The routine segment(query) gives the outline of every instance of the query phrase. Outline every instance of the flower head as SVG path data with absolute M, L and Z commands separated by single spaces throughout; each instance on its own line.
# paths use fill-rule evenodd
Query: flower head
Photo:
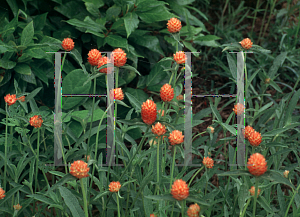
M 208 168 L 213 168 L 214 164 L 214 162 L 212 158 L 208 157 L 204 157 L 203 160 L 203 162 L 202 162 L 205 167 Z
M 16 99 L 22 102 L 25 102 L 25 96 L 20 96 L 22 97 L 20 97 Z
M 244 49 L 250 49 L 252 46 L 253 42 L 250 42 L 252 41 L 248 38 L 243 39 L 241 42 L 239 42 Z
M 127 60 L 126 53 L 120 48 L 116 48 L 118 49 L 113 50 L 112 54 L 114 59 L 114 66 L 120 67 L 125 65 L 125 64 Z
M 244 138 L 248 139 L 251 133 L 256 131 L 250 126 L 246 126 L 244 132 Z
M 181 94 L 177 96 L 176 99 L 179 101 L 184 99 L 183 94 L 182 96 Z
M 197 203 L 190 205 L 187 211 L 187 213 L 188 217 L 199 217 L 200 207 Z
M 109 185 L 109 191 L 112 192 L 118 192 L 121 187 L 121 185 L 119 181 L 116 182 L 112 181 Z
M 89 63 L 91 64 L 89 65 L 96 66 L 97 66 L 99 61 L 102 56 L 99 50 L 95 49 L 91 49 L 93 50 L 90 50 L 88 54 L 88 58 L 87 58 Z
M 110 99 L 113 100 L 113 99 L 120 100 L 120 101 L 124 99 L 124 95 L 122 90 L 121 88 L 117 88 L 112 91 L 110 91 Z
M 5 196 L 5 192 L 0 186 L 0 199 L 3 199 Z
M 179 201 L 185 199 L 189 196 L 189 188 L 186 182 L 181 179 L 177 179 L 179 180 L 175 180 L 172 186 L 171 193 L 174 199 L 179 200 Z
M 41 115 L 33 115 L 35 116 L 31 117 L 29 121 L 30 125 L 36 128 L 40 128 L 42 125 L 43 121 Z
M 186 56 L 184 52 L 182 51 L 178 51 L 180 52 L 176 52 L 176 54 L 173 54 L 174 60 L 175 60 L 177 64 L 184 64 L 186 60 Z
M 270 78 L 266 78 L 265 80 L 265 84 L 269 84 L 271 80 Z
M 16 96 L 15 94 L 9 95 L 11 94 L 7 94 L 4 98 L 5 102 L 9 105 L 8 106 L 14 105 L 13 104 L 17 101 Z
M 104 65 L 110 63 L 109 59 L 105 56 L 103 57 L 101 57 L 98 62 L 98 68 L 99 68 Z M 99 71 L 103 73 L 107 73 L 105 74 L 109 73 L 107 71 L 107 67 L 99 70 Z M 111 67 L 108 68 L 111 69 Z
M 247 165 L 248 163 L 247 167 L 250 173 L 255 176 L 259 176 L 264 174 L 267 170 L 267 163 L 263 155 L 259 153 L 253 153 L 248 160 Z
M 182 22 L 178 19 L 176 18 L 172 18 L 168 21 L 167 25 L 168 31 L 171 33 L 175 33 L 180 31 L 182 26 L 181 23 Z
M 150 217 L 157 217 L 157 215 L 151 214 L 150 213 Z
M 244 111 L 244 105 L 240 103 L 238 103 L 235 105 L 234 106 L 233 112 L 234 111 L 236 115 L 242 115 Z
M 161 118 L 162 117 L 164 116 L 164 110 L 162 110 Z M 161 113 L 161 109 L 159 109 L 158 112 L 159 115 Z
M 283 173 L 284 177 L 287 178 L 288 178 L 289 171 L 287 170 L 286 169 Z
M 261 134 L 258 132 L 255 131 L 251 133 L 248 138 L 250 144 L 255 147 L 259 145 L 261 143 L 262 139 Z
M 208 126 L 210 127 L 207 127 L 208 132 L 210 130 L 211 133 L 214 133 L 214 128 L 212 126 Z
M 249 191 L 251 196 L 255 196 L 255 188 L 256 187 L 252 186 Z M 258 189 L 257 194 L 257 199 L 259 195 L 261 191 L 262 190 Z
M 169 137 L 169 141 L 171 145 L 174 145 L 182 143 L 184 140 L 184 136 L 183 136 L 181 131 L 177 130 L 173 130 L 175 131 L 172 131 L 172 133 L 170 133 Z
M 149 125 L 153 124 L 156 119 L 157 111 L 157 107 L 154 101 L 148 99 L 147 101 L 142 104 L 141 109 L 141 114 L 143 122 Z
M 19 204 L 13 206 L 15 210 L 19 210 L 23 207 Z
M 156 124 L 152 126 L 152 130 L 153 134 L 155 134 L 159 136 L 160 136 L 166 133 L 166 127 L 160 123 L 158 121 Z
M 62 48 L 67 51 L 69 51 L 73 50 L 74 47 L 74 43 L 72 39 L 70 38 L 65 38 L 62 42 Z
M 166 83 L 167 84 L 165 84 L 161 87 L 160 94 L 161 99 L 166 102 L 169 101 L 171 101 L 174 97 L 174 89 L 170 86 L 172 85 L 170 85 Z
M 71 165 L 70 170 L 70 174 L 74 176 L 79 179 L 84 178 L 89 176 L 88 171 L 89 173 L 90 167 L 89 169 L 88 164 L 81 160 L 76 160 L 78 161 L 74 161 Z

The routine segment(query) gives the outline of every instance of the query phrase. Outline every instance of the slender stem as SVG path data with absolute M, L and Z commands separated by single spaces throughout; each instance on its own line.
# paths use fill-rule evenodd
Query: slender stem
M 116 194 L 117 203 L 118 213 L 118 217 L 120 217 L 120 212 L 119 201 L 119 197 L 117 193 Z
M 268 7 L 269 5 L 267 0 L 267 4 L 263 18 L 262 24 L 263 23 L 265 22 L 265 19 Z M 263 29 L 263 25 L 261 25 L 261 27 L 259 35 L 257 42 L 258 45 L 259 43 L 259 42 L 261 39 L 261 34 Z
M 37 143 L 37 147 L 36 162 L 36 166 L 35 179 L 35 183 L 36 181 L 35 186 L 35 194 L 37 191 L 38 181 L 37 177 L 38 175 L 38 171 L 39 155 L 39 140 L 40 134 L 40 130 L 38 127 L 38 134 Z
M 291 200 L 290 201 L 285 213 L 285 216 L 283 217 L 287 217 L 289 209 L 291 206 L 293 201 L 296 194 L 298 194 L 298 190 L 300 189 L 300 184 L 299 184 L 296 190 L 296 192 L 295 190 Z
M 271 16 L 270 16 L 269 17 L 267 23 L 265 27 L 264 32 L 262 36 L 262 38 L 263 38 L 265 34 L 267 29 L 270 22 Z M 271 7 L 270 15 L 273 13 L 273 11 L 275 7 L 277 1 L 273 0 L 272 3 L 273 1 L 273 5 Z
M 259 6 L 260 0 L 258 0 L 256 6 L 254 17 L 252 26 L 250 36 L 251 34 L 252 39 L 253 37 L 253 29 L 254 27 L 257 14 L 257 11 Z
M 184 217 L 184 207 L 185 203 L 184 202 L 186 201 L 182 200 L 181 203 L 181 211 L 182 217 Z
M 298 27 L 297 25 L 296 30 L 295 36 L 294 40 L 295 38 L 294 42 L 294 46 L 293 46 L 296 50 L 296 45 L 298 40 L 296 40 L 299 32 L 300 24 L 298 23 Z M 300 12 L 299 14 L 298 21 L 300 20 Z
M 88 211 L 87 202 L 86 193 L 84 187 L 83 180 L 81 177 L 80 182 L 83 196 L 84 206 L 85 217 L 88 217 Z
M 173 217 L 174 204 L 173 202 L 172 208 L 171 217 Z
M 190 185 L 191 184 L 193 180 L 196 176 L 204 167 L 203 165 L 194 175 L 190 181 L 188 185 L 189 187 Z
M 242 213 L 241 212 L 240 217 L 243 217 L 244 216 L 248 206 L 249 206 L 251 199 L 251 197 L 250 197 L 247 202 Z
M 175 144 L 174 149 L 173 157 L 172 164 L 171 174 L 170 181 L 170 190 L 172 186 L 173 176 L 175 164 L 175 160 L 176 148 L 177 147 Z
M 159 188 L 160 188 L 159 184 L 160 178 L 159 180 L 160 175 L 159 160 L 159 152 L 161 140 L 162 139 L 158 138 L 157 151 L 157 195 L 159 195 Z
M 255 179 L 255 194 L 254 198 L 253 213 L 253 217 L 255 217 L 256 207 L 257 198 L 258 190 L 258 181 L 256 176 Z
M 5 155 L 4 170 L 4 179 L 3 186 L 5 191 L 7 191 L 6 188 L 6 182 L 7 166 L 7 146 L 8 140 L 7 142 L 8 137 L 7 139 L 8 135 L 7 131 L 8 129 L 8 106 L 6 102 L 6 120 L 5 135 Z

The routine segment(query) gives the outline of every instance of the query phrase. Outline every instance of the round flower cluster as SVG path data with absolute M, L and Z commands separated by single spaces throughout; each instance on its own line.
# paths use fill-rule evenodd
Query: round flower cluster
M 251 126 L 246 126 L 244 130 L 244 138 L 248 139 L 248 140 L 250 144 L 251 145 L 255 147 L 259 145 L 262 141 L 262 137 L 260 133 L 255 131 Z

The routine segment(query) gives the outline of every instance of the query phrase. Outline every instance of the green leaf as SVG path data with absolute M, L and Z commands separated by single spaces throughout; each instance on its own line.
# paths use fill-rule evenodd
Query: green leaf
M 121 12 L 121 7 L 114 5 L 113 6 L 107 9 L 106 14 L 106 20 L 109 21 L 115 20 L 119 15 Z
M 269 70 L 268 75 L 271 79 L 271 81 L 277 72 L 279 68 L 283 63 L 285 60 L 287 56 L 287 52 L 283 52 L 274 59 L 273 64 Z
M 95 32 L 104 32 L 102 31 L 106 28 L 98 23 L 97 23 L 88 16 L 83 20 L 85 21 L 81 21 L 77 19 L 71 19 L 66 22 L 76 27 L 80 27 L 86 29 L 84 30 L 89 30 Z
M 150 10 L 142 12 L 138 11 L 136 11 L 136 12 L 143 21 L 147 23 L 153 23 L 155 22 L 167 20 L 173 17 L 175 17 L 175 15 L 171 13 L 167 10 L 165 6 L 159 6 Z
M 122 68 L 127 69 L 131 71 L 133 71 L 139 75 L 141 76 L 141 75 L 137 70 L 137 69 L 129 65 L 125 65 L 119 68 Z
M 154 8 L 160 7 L 164 7 L 165 4 L 169 4 L 168 3 L 161 1 L 153 0 L 149 0 L 147 1 L 143 1 L 137 4 L 137 6 L 136 11 L 139 12 L 143 12 L 151 10 Z
M 247 186 L 244 184 L 242 184 L 239 190 L 238 195 L 238 203 L 240 210 L 244 210 L 243 209 L 245 202 L 246 199 L 249 194 Z
M 84 110 L 80 111 L 75 111 L 71 113 L 71 116 L 75 116 L 83 120 L 84 119 L 86 118 L 89 112 L 88 110 Z M 94 110 L 93 122 L 96 121 L 100 120 L 102 117 L 104 113 L 104 111 L 100 109 L 95 109 L 97 110 Z M 87 121 L 87 122 L 91 122 L 91 115 L 88 120 Z M 104 115 L 104 118 L 106 118 L 106 115 Z
M 84 65 L 83 64 L 82 56 L 80 54 L 77 49 L 73 49 L 71 52 L 72 56 L 79 64 L 84 72 L 84 74 L 88 74 Z
M 221 38 L 214 35 L 208 35 L 204 36 L 199 36 L 194 39 L 194 40 L 201 41 L 210 41 L 217 40 L 221 39 Z
M 14 15 L 14 17 L 17 17 L 18 15 L 18 8 L 19 8 L 17 4 L 16 0 L 6 0 L 12 11 Z
M 204 206 L 210 206 L 210 204 L 209 204 L 203 200 L 192 196 L 188 196 L 190 197 L 186 198 L 187 201 L 190 201 L 195 203 L 200 204 Z
M 139 21 L 138 16 L 136 13 L 132 12 L 133 13 L 128 13 L 124 18 L 125 30 L 126 28 L 127 35 L 127 39 L 131 33 L 136 29 L 138 28 Z
M 50 198 L 44 196 L 39 194 L 35 194 L 33 195 L 27 195 L 27 196 L 35 199 L 42 202 L 43 203 L 47 204 L 52 205 L 56 204 L 55 201 Z M 62 211 L 63 209 L 62 205 L 61 207 L 60 205 L 61 209 Z M 57 205 L 59 205 L 58 203 Z
M 1 207 L 6 203 L 4 202 L 9 201 L 10 198 L 24 186 L 22 185 L 20 185 L 20 186 L 12 188 L 12 189 L 5 193 L 6 197 L 5 195 L 4 199 L 1 199 L 0 202 L 0 207 Z
M 248 170 L 235 170 L 226 172 L 222 173 L 216 175 L 220 176 L 251 176 L 251 175 Z
M 11 61 L 7 60 L 0 59 L 0 67 L 1 67 L 5 69 L 11 69 L 15 67 L 16 66 L 16 62 Z
M 34 33 L 33 21 L 32 21 L 23 29 L 21 37 L 21 45 L 28 45 L 31 41 L 33 39 Z
M 24 63 L 21 63 L 17 65 L 14 67 L 14 70 L 18 73 L 26 75 L 31 75 L 31 68 L 29 67 L 30 66 Z
M 287 109 L 286 114 L 285 118 L 286 116 L 286 125 L 289 125 L 291 123 L 292 119 L 292 114 L 300 98 L 300 89 L 295 93 L 294 94 L 289 103 Z
M 81 207 L 77 199 L 72 193 L 72 192 L 65 187 L 60 186 L 59 189 L 61 195 L 64 200 L 65 203 L 70 210 L 72 214 L 73 217 L 81 217 L 85 216 L 84 212 Z
M 154 200 L 160 200 L 171 201 L 175 202 L 177 200 L 173 198 L 170 194 L 165 194 L 167 195 L 155 195 L 143 196 L 146 198 Z
M 277 91 L 281 93 L 282 93 L 282 91 L 280 87 L 272 80 L 270 80 L 270 85 Z
M 42 31 L 46 23 L 47 16 L 48 12 L 40 15 L 38 15 L 33 18 L 33 22 L 34 30 L 37 31 Z
M 292 128 L 294 128 L 298 126 L 299 126 L 300 123 L 298 122 L 294 123 L 293 123 L 289 125 L 287 125 L 284 127 L 280 129 L 276 129 L 265 133 L 261 135 L 263 136 L 261 137 L 268 137 L 277 136 L 275 135 L 280 134 Z
M 270 205 L 264 197 L 260 196 L 259 196 L 257 200 L 257 201 L 265 211 L 269 213 L 274 214 L 274 212 L 270 206 Z
M 182 5 L 187 5 L 192 3 L 196 0 L 176 0 L 177 4 Z
M 126 48 L 128 51 L 128 44 L 127 39 L 123 38 L 122 37 L 118 35 L 113 35 L 112 34 L 108 35 L 105 39 L 105 43 L 109 44 L 110 46 L 115 47 Z
M 230 53 L 227 53 L 227 59 L 229 66 L 231 74 L 235 81 L 237 78 L 237 67 L 235 62 Z
M 211 103 L 210 102 L 210 106 L 213 113 L 216 117 L 220 124 L 222 122 L 222 118 L 219 112 L 215 106 Z
M 193 55 L 197 57 L 199 57 L 199 53 L 197 51 L 192 45 L 191 43 L 184 41 L 183 42 L 183 43 L 187 49 L 188 49 L 192 52 L 194 52 Z
M 166 78 L 167 74 L 167 73 L 163 71 L 166 68 L 170 68 L 171 66 L 172 61 L 161 61 L 157 63 L 156 63 L 154 67 L 151 69 L 150 73 L 147 77 L 147 81 L 146 85 L 149 86 L 151 86 L 159 84 L 162 80 Z
M 142 36 L 134 38 L 134 42 L 137 44 L 147 48 L 152 51 L 156 52 L 164 56 L 165 56 L 164 53 L 161 48 L 158 38 L 155 36 L 146 35 Z
M 141 105 L 139 101 L 131 94 L 127 92 L 125 92 L 125 94 L 128 98 L 130 103 L 135 109 L 138 113 L 139 112 L 141 111 Z
M 284 184 L 289 186 L 295 190 L 295 186 L 289 182 L 289 180 L 284 177 L 276 171 L 272 170 L 268 170 L 267 172 L 260 176 L 259 176 L 260 178 L 268 180 L 273 182 L 280 183 Z

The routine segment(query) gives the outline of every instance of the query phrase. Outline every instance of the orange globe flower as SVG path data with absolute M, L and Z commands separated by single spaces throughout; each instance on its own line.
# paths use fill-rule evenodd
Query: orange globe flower
M 115 88 L 113 92 L 111 89 L 110 94 L 110 99 L 113 100 L 113 99 L 120 100 L 120 101 L 124 99 L 124 95 L 122 89 L 120 88 L 116 88 L 116 90 Z
M 181 179 L 177 179 L 179 180 L 175 180 L 172 186 L 171 193 L 174 199 L 179 200 L 179 201 L 185 199 L 189 196 L 189 188 L 186 182 Z
M 33 115 L 35 116 L 31 117 L 29 121 L 30 125 L 36 128 L 40 128 L 42 125 L 43 121 L 41 115 Z
M 171 145 L 174 145 L 182 143 L 184 140 L 184 136 L 183 136 L 181 131 L 177 130 L 173 130 L 175 131 L 172 131 L 172 133 L 170 133 L 169 137 L 169 141 Z
M 203 162 L 202 162 L 205 167 L 208 168 L 213 168 L 214 164 L 214 162 L 212 158 L 208 157 L 204 157 L 203 160 Z
M 168 22 L 167 25 L 168 31 L 171 33 L 175 33 L 180 31 L 182 27 L 181 22 L 179 19 L 175 18 L 171 18 Z
M 125 64 L 127 60 L 126 53 L 120 48 L 116 48 L 118 49 L 113 50 L 112 54 L 114 61 L 114 66 L 120 67 L 125 65 Z
M 20 96 L 22 97 L 20 97 L 16 99 L 22 102 L 25 102 L 25 96 Z
M 235 105 L 234 106 L 233 112 L 234 111 L 236 115 L 242 115 L 244 111 L 244 105 L 240 103 L 238 103 Z
M 287 170 L 286 169 L 283 173 L 284 177 L 287 178 L 288 178 L 289 171 Z
M 173 54 L 174 60 L 175 60 L 177 64 L 184 64 L 186 60 L 186 56 L 184 52 L 182 51 L 178 51 L 180 52 L 176 52 L 176 54 Z
M 5 192 L 0 186 L 0 199 L 3 199 L 5 196 Z
M 244 132 L 244 138 L 248 139 L 251 133 L 256 131 L 250 126 L 246 126 Z
M 19 204 L 13 206 L 15 210 L 19 210 L 23 207 Z
M 97 66 L 99 61 L 102 56 L 99 50 L 95 49 L 91 49 L 93 50 L 90 50 L 88 54 L 88 58 L 87 58 L 89 63 L 91 64 L 89 65 L 96 66 Z
M 110 63 L 109 59 L 105 56 L 103 57 L 101 57 L 98 62 L 98 68 L 99 68 L 104 65 Z M 107 73 L 105 74 L 109 73 L 107 71 L 107 67 L 99 70 L 99 71 L 103 73 Z M 112 67 L 109 67 L 110 70 Z
M 184 99 L 183 94 L 182 96 L 181 94 L 177 96 L 176 99 L 179 101 Z
M 14 105 L 13 104 L 17 101 L 16 96 L 15 94 L 9 95 L 11 94 L 7 94 L 4 98 L 5 102 L 9 105 L 8 106 Z
M 190 205 L 187 211 L 187 213 L 188 217 L 199 217 L 200 207 L 197 203 Z
M 244 49 L 250 49 L 252 46 L 253 42 L 250 42 L 252 41 L 248 38 L 243 39 L 241 42 L 239 42 Z
M 121 187 L 121 185 L 119 181 L 116 182 L 112 181 L 109 185 L 109 191 L 112 192 L 118 192 Z
M 155 134 L 159 136 L 160 136 L 166 133 L 166 127 L 160 123 L 158 121 L 156 124 L 152 126 L 152 130 L 153 134 Z
M 70 170 L 70 174 L 79 179 L 84 178 L 89 176 L 88 171 L 89 173 L 90 167 L 89 169 L 88 164 L 81 160 L 76 160 L 78 161 L 74 161 L 71 165 Z
M 150 217 L 157 217 L 157 215 L 151 214 L 150 213 Z
M 262 139 L 261 134 L 259 132 L 253 131 L 255 132 L 252 132 L 248 138 L 250 145 L 254 146 L 255 147 L 259 145 L 261 143 Z
M 259 153 L 253 153 L 248 160 L 247 165 L 248 163 L 247 167 L 250 173 L 255 176 L 259 176 L 264 174 L 267 170 L 267 163 L 263 155 Z
M 207 127 L 208 132 L 210 130 L 211 133 L 214 133 L 214 128 L 212 126 L 208 126 L 210 127 Z
M 161 118 L 162 117 L 164 116 L 164 110 L 162 110 Z M 158 110 L 158 116 L 161 112 L 161 109 Z
M 153 124 L 156 119 L 157 111 L 157 107 L 155 103 L 151 100 L 148 99 L 147 101 L 142 104 L 141 109 L 141 114 L 143 122 L 149 125 Z
M 168 84 L 164 84 L 161 88 L 160 92 L 160 96 L 161 98 L 164 102 L 171 101 L 174 97 L 174 89 L 171 87 L 172 86 Z
M 249 191 L 251 196 L 255 196 L 255 188 L 256 187 L 252 186 Z M 262 190 L 258 189 L 257 195 L 257 199 L 259 195 L 261 191 Z
M 74 49 L 74 43 L 72 39 L 70 38 L 65 38 L 62 42 L 62 48 L 67 51 L 70 51 Z

